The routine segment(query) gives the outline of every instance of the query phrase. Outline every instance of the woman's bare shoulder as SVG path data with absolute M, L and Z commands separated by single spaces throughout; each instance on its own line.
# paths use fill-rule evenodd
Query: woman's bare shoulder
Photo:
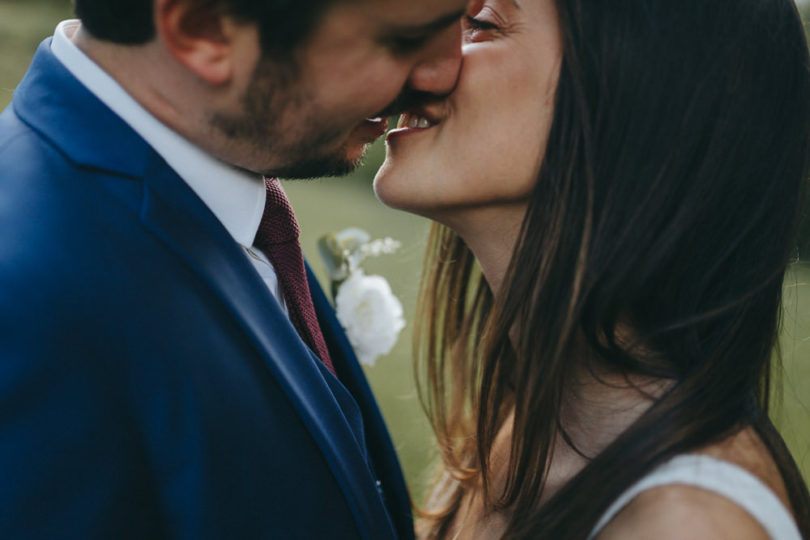
M 753 428 L 747 427 L 728 437 L 724 440 L 701 449 L 698 453 L 710 456 L 733 464 L 747 471 L 767 486 L 780 500 L 786 508 L 791 509 L 786 487 L 778 467 L 770 452 Z
M 674 540 L 698 538 L 730 538 L 747 540 L 770 539 L 769 535 L 758 521 L 740 505 L 719 493 L 695 486 L 683 484 L 671 484 L 654 488 L 639 494 L 609 523 L 598 537 L 601 540 L 655 538 Z M 752 475 L 773 492 L 786 508 L 790 508 L 785 486 L 775 462 L 767 448 L 752 428 L 745 428 L 723 440 L 701 449 L 697 453 L 735 465 Z
M 598 536 L 598 540 L 637 540 L 655 538 L 663 540 L 684 540 L 698 538 L 749 540 L 769 540 L 769 535 L 749 513 L 732 501 L 716 493 L 692 486 L 674 484 L 651 489 L 640 494 L 611 521 Z

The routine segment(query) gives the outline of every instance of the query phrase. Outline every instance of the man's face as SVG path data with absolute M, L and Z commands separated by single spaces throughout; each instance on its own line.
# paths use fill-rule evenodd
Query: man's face
M 468 0 L 336 0 L 326 12 L 310 38 L 294 56 L 290 66 L 268 57 L 260 61 L 242 98 L 239 113 L 227 115 L 220 113 L 211 118 L 212 126 L 226 136 L 234 145 L 243 147 L 244 162 L 240 166 L 266 175 L 290 178 L 346 174 L 358 165 L 367 145 L 383 134 L 386 123 L 378 117 L 399 113 L 414 101 L 447 94 L 455 85 L 460 66 L 460 20 Z

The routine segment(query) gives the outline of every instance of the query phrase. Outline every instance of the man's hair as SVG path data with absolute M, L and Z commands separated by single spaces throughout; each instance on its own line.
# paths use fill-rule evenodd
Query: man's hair
M 201 10 L 214 10 L 226 13 L 244 22 L 254 23 L 258 26 L 263 50 L 283 52 L 292 50 L 303 42 L 315 26 L 324 10 L 333 0 L 190 0 Z M 97 39 L 123 44 L 134 45 L 147 43 L 155 37 L 153 18 L 153 0 L 75 0 L 75 12 L 87 31 Z

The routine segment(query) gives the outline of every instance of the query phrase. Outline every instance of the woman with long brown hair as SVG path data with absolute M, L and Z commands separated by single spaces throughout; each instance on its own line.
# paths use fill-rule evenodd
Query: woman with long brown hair
M 443 471 L 424 510 L 426 538 L 797 538 L 810 536 L 810 498 L 796 466 L 768 416 L 771 363 L 778 329 L 783 276 L 795 249 L 794 235 L 801 215 L 810 153 L 810 64 L 803 30 L 793 0 L 631 0 L 620 2 L 585 0 L 474 0 L 466 17 L 463 66 L 456 90 L 444 100 L 412 108 L 388 136 L 388 156 L 374 184 L 383 203 L 434 219 L 422 291 L 418 338 L 422 395 L 441 448 Z

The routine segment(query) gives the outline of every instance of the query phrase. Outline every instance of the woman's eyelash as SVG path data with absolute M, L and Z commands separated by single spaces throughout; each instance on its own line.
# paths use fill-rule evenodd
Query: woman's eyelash
M 475 18 L 469 15 L 465 15 L 466 24 L 471 28 L 477 30 L 497 30 L 498 26 L 490 22 Z

